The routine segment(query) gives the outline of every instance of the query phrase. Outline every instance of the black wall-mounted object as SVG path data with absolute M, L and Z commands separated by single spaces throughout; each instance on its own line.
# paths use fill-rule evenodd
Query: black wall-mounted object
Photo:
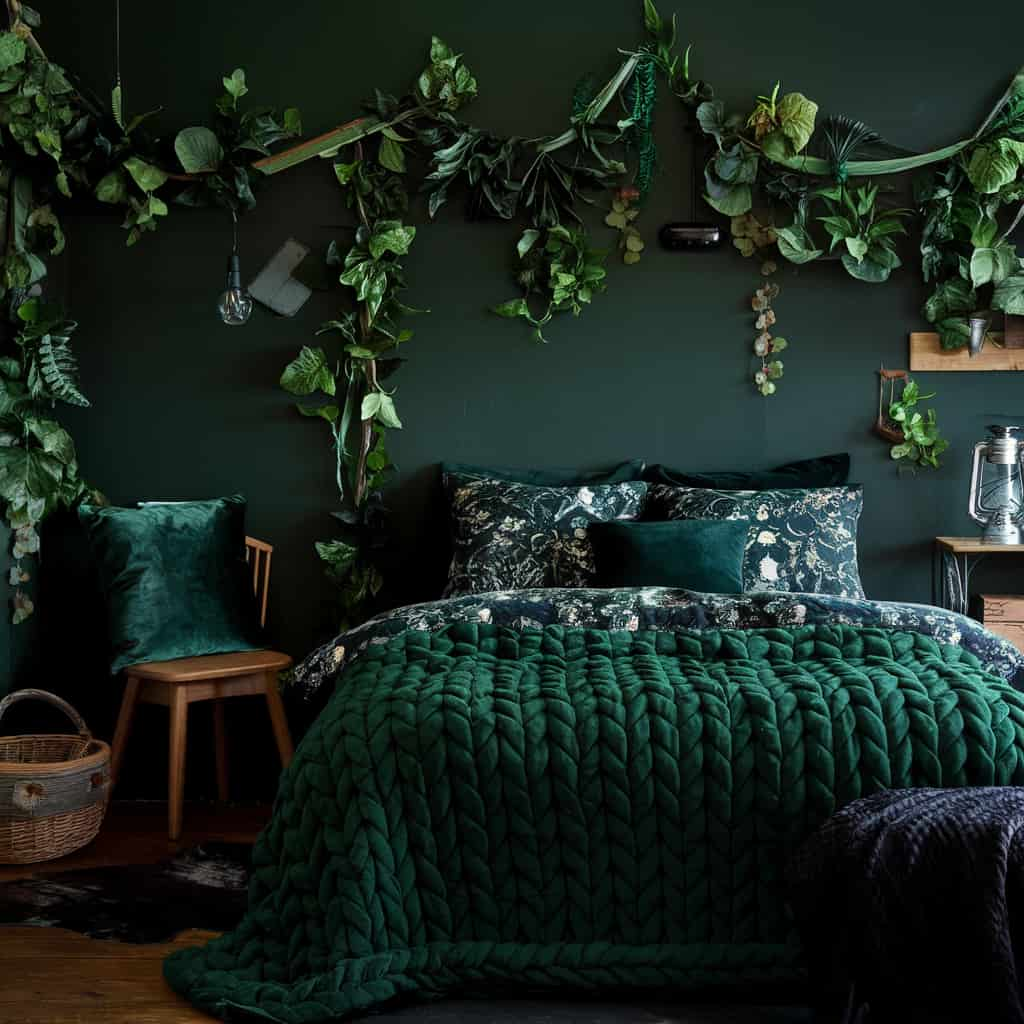
M 658 235 L 659 241 L 664 248 L 673 251 L 696 251 L 718 247 L 721 243 L 721 230 L 717 225 L 694 222 L 671 222 L 662 226 Z

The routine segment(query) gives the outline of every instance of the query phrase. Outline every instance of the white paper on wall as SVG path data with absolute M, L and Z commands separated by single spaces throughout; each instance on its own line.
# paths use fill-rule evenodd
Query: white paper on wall
M 279 315 L 292 317 L 312 295 L 310 288 L 291 276 L 292 272 L 309 253 L 309 249 L 290 237 L 261 270 L 249 286 L 249 292 L 253 298 Z

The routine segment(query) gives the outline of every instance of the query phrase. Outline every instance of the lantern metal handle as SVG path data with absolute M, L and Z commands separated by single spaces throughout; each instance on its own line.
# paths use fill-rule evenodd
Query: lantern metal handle
M 971 480 L 969 492 L 969 504 L 968 511 L 971 518 L 981 525 L 986 525 L 989 519 L 982 513 L 995 511 L 986 507 L 982 499 L 980 487 L 981 471 L 981 461 L 988 447 L 985 441 L 975 443 L 973 454 Z

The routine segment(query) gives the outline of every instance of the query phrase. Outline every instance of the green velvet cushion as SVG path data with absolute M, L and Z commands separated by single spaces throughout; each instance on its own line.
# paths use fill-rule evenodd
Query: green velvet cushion
M 210 654 L 260 649 L 260 633 L 252 586 L 245 562 L 245 498 L 235 496 L 213 500 L 148 505 L 135 509 L 81 505 L 78 514 L 87 534 L 106 599 L 112 658 L 112 674 L 134 664 Z
M 645 481 L 678 486 L 696 487 L 720 490 L 766 490 L 841 486 L 848 482 L 850 470 L 850 457 L 848 453 L 837 453 L 816 458 L 791 462 L 765 471 L 725 471 L 701 473 L 692 473 L 671 469 L 663 465 L 648 466 L 643 475 Z
M 602 471 L 584 472 L 577 469 L 556 468 L 546 469 L 491 467 L 450 462 L 441 462 L 442 477 L 446 491 L 450 498 L 456 489 L 472 479 L 491 479 L 544 487 L 570 487 L 640 481 L 646 464 L 641 460 L 631 460 Z
M 742 591 L 742 569 L 749 524 L 744 520 L 714 521 L 689 520 L 676 522 L 594 523 L 589 528 L 597 569 L 597 585 L 604 587 L 658 586 L 678 587 L 702 592 L 736 594 Z

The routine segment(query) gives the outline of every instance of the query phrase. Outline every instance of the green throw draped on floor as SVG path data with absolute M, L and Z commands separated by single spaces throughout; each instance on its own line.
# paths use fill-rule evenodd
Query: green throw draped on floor
M 410 631 L 370 648 L 345 670 L 332 697 L 283 775 L 273 817 L 255 848 L 249 911 L 234 933 L 169 957 L 164 970 L 171 985 L 202 1009 L 229 1019 L 258 1018 L 297 1023 L 341 1018 L 402 996 L 423 998 L 497 990 L 642 987 L 682 989 L 798 979 L 801 961 L 785 909 L 785 863 L 794 846 L 843 804 L 886 787 L 1024 784 L 1024 696 L 982 668 L 972 654 L 917 633 L 873 627 L 838 626 L 633 633 L 549 626 L 533 630 L 463 622 L 436 633 Z

